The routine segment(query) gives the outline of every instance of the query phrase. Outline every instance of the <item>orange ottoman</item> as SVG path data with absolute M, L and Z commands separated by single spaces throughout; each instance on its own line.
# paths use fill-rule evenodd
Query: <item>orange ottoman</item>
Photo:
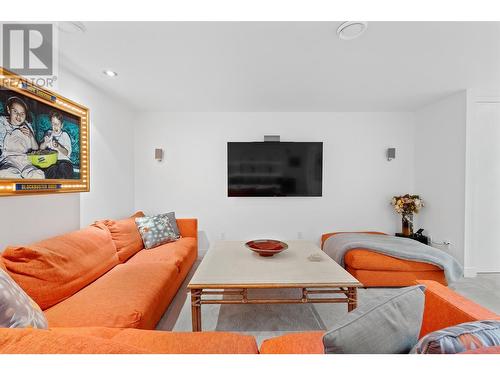
M 427 263 L 405 260 L 378 253 L 365 248 L 358 248 L 347 251 L 344 260 L 346 270 L 350 273 L 366 287 L 400 287 L 414 285 L 417 279 L 433 280 L 445 285 L 447 285 L 443 270 L 437 266 Z M 322 245 L 331 236 L 341 232 L 327 233 L 322 236 Z M 384 234 L 379 232 L 358 232 L 361 233 Z

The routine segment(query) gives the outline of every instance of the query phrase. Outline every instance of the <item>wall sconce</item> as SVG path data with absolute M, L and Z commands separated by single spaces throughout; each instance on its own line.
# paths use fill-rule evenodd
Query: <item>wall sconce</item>
M 157 148 L 155 149 L 154 158 L 159 162 L 161 162 L 163 159 L 163 149 L 159 148 Z
M 396 149 L 394 148 L 388 148 L 386 153 L 387 159 L 387 161 L 391 161 L 396 158 Z
M 280 142 L 280 135 L 264 135 L 264 142 Z

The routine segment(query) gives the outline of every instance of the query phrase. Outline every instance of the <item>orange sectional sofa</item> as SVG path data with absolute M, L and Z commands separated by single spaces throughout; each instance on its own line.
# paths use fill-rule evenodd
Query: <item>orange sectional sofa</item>
M 500 316 L 481 306 L 461 296 L 445 286 L 435 281 L 429 280 L 418 280 L 413 283 L 426 285 L 424 313 L 420 337 L 422 337 L 431 332 L 458 324 L 472 321 L 493 319 L 494 320 L 500 320 Z M 290 334 L 266 340 L 262 344 L 260 348 L 260 353 L 265 354 L 323 354 L 323 345 L 322 341 L 323 331 L 309 332 Z M 498 353 L 500 350 L 499 346 L 485 351 Z
M 0 353 L 97 353 L 110 354 L 115 353 L 132 354 L 160 353 L 169 354 L 258 354 L 323 354 L 322 331 L 314 331 L 289 334 L 266 340 L 262 344 L 259 351 L 254 338 L 250 336 L 225 332 L 171 332 L 144 330 L 131 328 L 83 327 L 55 327 L 48 330 L 8 328 L 0 328 Z M 500 316 L 461 296 L 451 290 L 434 281 L 417 281 L 426 286 L 424 314 L 420 337 L 432 331 L 465 322 L 488 319 L 500 319 Z M 500 347 L 482 348 L 472 352 L 485 353 L 500 353 Z
M 97 222 L 86 228 L 25 246 L 7 247 L 0 257 L 0 267 L 6 271 L 43 310 L 49 324 L 49 330 L 35 329 L 0 328 L 0 353 L 215 353 L 258 353 L 256 340 L 251 336 L 220 332 L 181 333 L 175 332 L 153 331 L 156 325 L 169 305 L 198 256 L 197 229 L 197 219 L 176 219 L 181 236 L 179 240 L 146 250 L 134 221 L 135 217 L 145 216 L 141 211 L 129 218 L 120 220 L 105 220 Z
M 177 241 L 165 244 L 153 249 L 144 250 L 141 237 L 135 226 L 134 217 L 121 220 L 107 220 L 95 223 L 86 228 L 25 246 L 7 247 L 0 257 L 0 264 L 21 287 L 44 311 L 50 327 L 87 327 L 91 326 L 125 328 L 154 329 L 161 317 L 172 300 L 197 257 L 197 219 L 178 219 L 177 222 L 182 238 Z M 141 212 L 135 216 L 142 216 Z
M 344 260 L 347 271 L 350 273 L 366 287 L 400 287 L 413 285 L 416 279 L 433 280 L 442 284 L 447 285 L 443 270 L 437 266 L 427 263 L 411 261 L 399 259 L 386 255 L 374 252 L 368 249 L 359 248 L 350 250 L 346 253 Z M 322 249 L 326 240 L 332 236 L 343 232 L 334 232 L 322 234 L 321 243 Z M 385 235 L 385 233 L 379 232 L 360 232 L 365 233 Z
M 77 231 L 26 246 L 9 247 L 0 255 L 0 264 L 43 309 L 49 321 L 49 329 L 0 328 L 0 353 L 96 353 L 235 354 L 258 354 L 259 350 L 253 336 L 224 332 L 169 332 L 153 330 L 197 257 L 197 219 L 177 219 L 182 239 L 145 251 L 132 218 L 123 220 L 106 220 Z M 500 319 L 498 315 L 460 296 L 436 281 L 413 281 L 427 286 L 421 336 L 435 330 L 465 322 L 486 319 Z M 264 354 L 323 354 L 323 331 L 290 334 L 264 341 L 259 351 Z M 494 347 L 481 352 L 499 352 Z

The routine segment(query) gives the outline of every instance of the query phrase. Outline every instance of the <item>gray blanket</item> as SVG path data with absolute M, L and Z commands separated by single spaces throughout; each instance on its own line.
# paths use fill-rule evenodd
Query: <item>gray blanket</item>
M 343 233 L 332 236 L 325 241 L 323 249 L 331 258 L 344 267 L 344 256 L 347 251 L 356 248 L 363 248 L 397 258 L 413 261 L 429 263 L 437 266 L 444 270 L 446 279 L 449 284 L 463 276 L 463 268 L 454 257 L 443 251 L 421 243 L 411 239 L 386 235 L 382 235 L 358 233 Z

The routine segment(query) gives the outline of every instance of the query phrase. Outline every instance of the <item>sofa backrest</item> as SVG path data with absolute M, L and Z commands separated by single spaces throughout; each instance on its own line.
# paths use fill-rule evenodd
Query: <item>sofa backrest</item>
M 176 220 L 181 236 L 184 237 L 190 237 L 194 238 L 198 241 L 198 232 L 197 219 L 193 218 L 181 218 Z
M 125 262 L 136 253 L 144 249 L 143 241 L 135 223 L 135 218 L 144 216 L 143 211 L 139 211 L 130 217 L 119 220 L 105 220 L 97 222 L 106 226 L 110 232 L 113 241 L 116 247 L 118 258 L 121 263 Z M 176 222 L 182 237 L 191 237 L 197 239 L 198 235 L 197 230 L 197 219 L 193 218 L 181 218 L 176 220 Z
M 118 258 L 123 263 L 136 253 L 143 249 L 144 247 L 143 241 L 135 223 L 135 218 L 144 217 L 143 211 L 139 211 L 130 217 L 119 220 L 103 220 L 102 223 L 107 227 L 111 234 L 112 239 L 116 247 Z
M 69 297 L 101 276 L 119 263 L 115 245 L 112 240 L 109 230 L 103 224 L 95 224 L 80 230 L 51 238 L 30 245 L 14 247 L 9 245 L 1 255 L 0 259 L 11 276 L 32 299 L 44 310 Z
M 500 320 L 500 316 L 478 304 L 460 295 L 449 288 L 435 281 L 427 280 L 417 280 L 415 284 L 421 284 L 426 285 L 424 313 L 420 335 L 422 337 L 431 332 L 463 323 L 480 320 Z

